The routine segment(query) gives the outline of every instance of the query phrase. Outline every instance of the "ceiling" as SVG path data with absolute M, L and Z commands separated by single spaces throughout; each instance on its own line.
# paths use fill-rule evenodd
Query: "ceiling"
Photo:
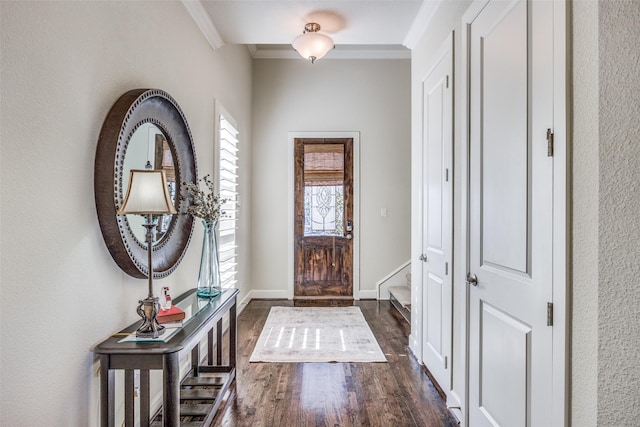
M 427 25 L 440 0 L 181 0 L 213 47 L 218 48 L 225 44 L 245 44 L 250 46 L 255 57 L 285 57 L 296 55 L 289 43 L 303 32 L 305 23 L 314 22 L 321 24 L 321 32 L 330 36 L 337 46 L 327 57 L 409 57 L 408 47 L 420 36 L 419 32 Z

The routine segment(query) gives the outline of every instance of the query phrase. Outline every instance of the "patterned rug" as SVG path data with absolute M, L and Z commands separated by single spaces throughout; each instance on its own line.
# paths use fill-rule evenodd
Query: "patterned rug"
M 351 306 L 349 307 L 272 307 L 249 362 L 387 362 L 359 307 Z

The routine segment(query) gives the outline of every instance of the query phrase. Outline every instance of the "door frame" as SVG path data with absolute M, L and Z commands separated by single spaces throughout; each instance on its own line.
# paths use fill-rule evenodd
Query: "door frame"
M 570 130 L 568 126 L 570 78 L 568 65 L 570 61 L 568 47 L 569 40 L 568 13 L 569 3 L 565 0 L 555 0 L 553 4 L 553 20 L 554 34 L 553 47 L 554 69 L 553 130 L 554 134 L 553 195 L 553 209 L 552 222 L 554 231 L 552 239 L 553 261 L 552 273 L 553 281 L 553 341 L 552 368 L 554 372 L 552 390 L 553 396 L 552 427 L 569 426 L 569 415 L 570 353 L 569 349 L 570 337 L 569 323 L 570 283 L 568 263 L 569 259 L 569 242 L 567 233 L 571 232 L 571 222 L 569 214 L 570 194 L 568 175 L 569 171 Z M 459 241 L 465 243 L 464 250 L 455 254 L 462 257 L 458 263 L 454 257 L 454 281 L 459 288 L 454 294 L 454 298 L 462 297 L 462 301 L 454 309 L 454 316 L 461 316 L 465 330 L 453 332 L 461 335 L 458 339 L 465 355 L 464 370 L 465 395 L 462 403 L 463 413 L 463 426 L 469 426 L 469 336 L 470 332 L 469 315 L 469 290 L 464 278 L 469 269 L 470 255 L 469 249 L 470 193 L 469 170 L 470 154 L 470 94 L 469 90 L 470 68 L 470 30 L 471 24 L 490 0 L 475 0 L 463 15 L 461 37 L 461 78 L 459 82 L 459 92 L 462 96 L 460 120 L 461 137 L 460 150 L 454 154 L 462 189 L 461 221 L 458 225 L 461 231 Z
M 294 293 L 295 245 L 295 138 L 353 138 L 353 144 L 353 240 L 353 300 L 360 300 L 360 247 L 359 243 L 360 229 L 360 132 L 327 132 L 319 131 L 317 132 L 288 132 L 287 187 L 288 214 L 287 219 L 287 248 L 288 252 L 287 259 L 287 299 L 294 299 Z

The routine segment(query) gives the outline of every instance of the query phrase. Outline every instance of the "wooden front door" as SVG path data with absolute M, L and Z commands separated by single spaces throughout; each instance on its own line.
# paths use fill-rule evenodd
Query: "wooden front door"
M 295 138 L 295 252 L 294 297 L 298 298 L 311 297 L 353 297 L 353 142 L 353 138 Z

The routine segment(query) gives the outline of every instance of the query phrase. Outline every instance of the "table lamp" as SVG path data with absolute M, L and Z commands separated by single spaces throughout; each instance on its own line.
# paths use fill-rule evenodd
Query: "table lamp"
M 153 296 L 153 268 L 152 264 L 153 252 L 153 231 L 156 225 L 153 221 L 153 215 L 168 214 L 173 214 L 177 213 L 169 195 L 166 178 L 165 171 L 161 170 L 131 170 L 126 196 L 118 214 L 135 214 L 146 215 L 147 221 L 143 225 L 146 229 L 146 238 L 148 257 L 148 297 L 139 301 L 137 312 L 143 320 L 142 325 L 136 330 L 136 336 L 156 338 L 164 333 L 164 327 L 158 324 L 157 317 L 159 306 L 158 298 Z

